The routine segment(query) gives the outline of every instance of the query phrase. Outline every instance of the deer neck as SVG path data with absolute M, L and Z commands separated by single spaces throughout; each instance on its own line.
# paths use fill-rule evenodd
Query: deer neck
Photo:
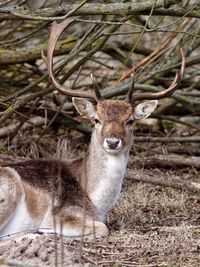
M 82 186 L 85 186 L 88 195 L 91 200 L 96 208 L 96 219 L 103 221 L 108 212 L 115 204 L 118 198 L 120 193 L 125 172 L 127 164 L 128 156 L 129 152 L 129 148 L 125 151 L 117 155 L 108 154 L 102 147 L 99 143 L 97 139 L 95 134 L 92 135 L 91 142 L 88 153 L 84 161 L 82 168 L 84 168 L 84 176 L 82 180 Z M 83 185 L 84 181 L 86 183 Z

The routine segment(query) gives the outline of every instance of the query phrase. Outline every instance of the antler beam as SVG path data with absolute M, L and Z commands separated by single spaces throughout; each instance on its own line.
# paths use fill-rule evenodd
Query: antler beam
M 78 90 L 74 91 L 73 89 L 60 84 L 58 80 L 56 78 L 53 71 L 53 54 L 57 41 L 64 30 L 65 29 L 71 25 L 74 21 L 73 19 L 67 19 L 62 22 L 58 24 L 54 21 L 52 24 L 51 28 L 49 41 L 48 45 L 47 56 L 44 55 L 43 50 L 42 53 L 42 59 L 43 59 L 45 63 L 50 77 L 53 85 L 59 92 L 68 96 L 72 97 L 76 96 L 77 97 L 81 97 L 86 98 L 93 99 L 97 102 L 99 102 L 102 98 L 100 92 L 97 87 L 94 91 L 82 91 Z
M 181 64 L 181 68 L 179 72 L 177 73 L 176 74 L 174 79 L 171 85 L 166 89 L 160 92 L 156 93 L 137 93 L 132 95 L 132 103 L 139 100 L 154 100 L 159 99 L 170 96 L 177 88 L 180 83 L 183 76 L 183 75 L 185 68 L 185 59 L 182 48 L 180 49 L 182 62 Z

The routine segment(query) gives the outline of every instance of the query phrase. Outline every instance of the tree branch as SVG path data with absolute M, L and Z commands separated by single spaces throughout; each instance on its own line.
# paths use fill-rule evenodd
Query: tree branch
M 46 51 L 47 49 L 48 44 L 44 44 L 27 47 L 19 48 L 17 52 L 14 49 L 12 50 L 5 49 L 1 48 L 0 53 L 0 64 L 2 65 L 13 64 L 22 63 L 35 60 L 41 58 L 41 51 Z M 73 49 L 76 42 L 75 38 L 71 36 L 70 36 L 66 39 L 58 41 L 56 47 L 54 55 L 62 55 L 68 53 Z
M 39 10 L 33 10 L 26 8 L 17 6 L 5 7 L 0 8 L 0 20 L 22 19 L 35 20 L 52 20 L 59 19 L 59 17 L 64 15 L 72 11 L 72 10 L 76 10 L 73 14 L 73 16 L 88 15 L 114 15 L 123 16 L 143 14 L 144 12 L 148 12 L 152 9 L 152 5 L 154 5 L 154 8 L 159 8 L 164 7 L 165 1 L 163 0 L 158 0 L 154 3 L 151 1 L 146 1 L 142 3 L 133 4 L 129 3 L 116 3 L 108 4 L 110 3 L 102 4 L 97 3 L 93 4 L 92 3 L 86 4 L 77 10 L 76 9 L 78 5 L 74 4 L 75 5 L 68 5 L 60 6 L 56 8 L 46 8 Z M 179 0 L 167 0 L 168 6 L 176 4 L 182 2 Z

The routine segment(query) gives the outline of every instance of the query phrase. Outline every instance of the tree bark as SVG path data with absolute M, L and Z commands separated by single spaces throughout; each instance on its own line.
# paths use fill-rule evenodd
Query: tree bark
M 37 45 L 25 48 L 19 48 L 16 53 L 15 49 L 11 50 L 1 48 L 0 53 L 0 63 L 1 65 L 14 64 L 22 63 L 30 61 L 33 61 L 41 58 L 41 51 L 44 51 L 44 54 L 47 49 L 48 44 L 47 43 L 45 44 Z M 73 37 L 69 37 L 66 39 L 58 41 L 56 47 L 54 55 L 62 55 L 70 52 L 74 46 L 77 40 Z
M 175 169 L 184 167 L 188 167 L 200 169 L 200 157 L 181 155 L 172 154 L 162 155 L 157 154 L 153 156 L 147 156 L 143 161 L 141 157 L 134 157 L 134 159 L 133 163 L 138 165 L 139 164 L 143 166 L 144 167 L 148 167 L 167 168 L 171 168 Z
M 191 142 L 195 142 L 199 143 L 200 141 L 200 136 L 194 136 L 182 137 L 178 136 L 174 137 L 161 137 L 145 136 L 137 136 L 133 138 L 137 142 L 153 142 L 170 143 L 174 143 L 179 142 L 177 143 Z

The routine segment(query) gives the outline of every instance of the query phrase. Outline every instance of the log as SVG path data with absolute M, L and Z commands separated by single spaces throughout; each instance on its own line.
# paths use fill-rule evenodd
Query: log
M 28 129 L 29 128 L 41 126 L 45 124 L 45 119 L 41 117 L 37 116 L 32 118 L 28 121 L 24 123 L 21 129 L 24 130 Z M 8 136 L 14 132 L 17 127 L 18 127 L 19 123 L 13 123 L 9 125 L 4 127 L 0 128 L 0 138 L 2 138 Z
M 4 265 L 18 267 L 36 267 L 36 265 L 30 265 L 26 263 L 25 263 L 22 261 L 10 259 L 5 258 L 1 257 L 0 258 L 0 265 Z
M 134 157 L 133 163 L 138 165 L 139 164 L 143 166 L 143 167 L 147 167 L 166 168 L 183 168 L 188 167 L 200 169 L 200 157 L 199 157 L 184 155 L 168 154 L 164 155 L 154 154 L 156 155 L 146 157 L 145 159 L 142 159 L 142 157 Z
M 196 143 L 195 142 L 199 143 L 200 141 L 200 136 L 196 135 L 198 136 L 191 136 L 183 137 L 179 136 L 169 137 L 163 137 L 145 136 L 135 136 L 134 139 L 135 142 L 146 142 L 151 143 L 149 142 L 172 143 L 179 143 L 192 142 Z

